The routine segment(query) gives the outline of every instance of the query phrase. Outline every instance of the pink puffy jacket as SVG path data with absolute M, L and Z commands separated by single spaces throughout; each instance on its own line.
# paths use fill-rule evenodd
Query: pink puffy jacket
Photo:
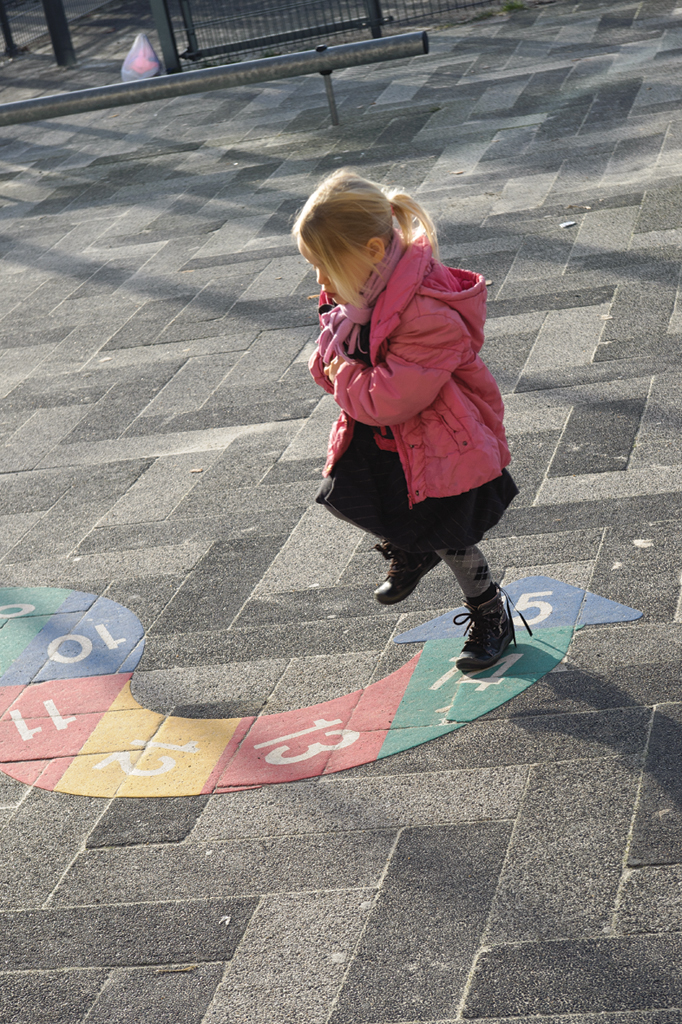
M 427 238 L 421 237 L 408 247 L 373 309 L 370 334 L 370 366 L 354 360 L 343 364 L 331 386 L 317 349 L 308 364 L 315 381 L 334 397 L 342 412 L 331 432 L 325 476 L 329 474 L 351 442 L 355 420 L 376 427 L 391 426 L 406 479 L 411 506 L 429 497 L 442 497 L 460 494 L 498 477 L 511 458 L 503 425 L 503 403 L 496 382 L 478 354 L 482 346 L 486 306 L 486 288 L 483 276 L 466 270 L 451 269 L 434 260 Z M 330 300 L 323 292 L 322 302 Z

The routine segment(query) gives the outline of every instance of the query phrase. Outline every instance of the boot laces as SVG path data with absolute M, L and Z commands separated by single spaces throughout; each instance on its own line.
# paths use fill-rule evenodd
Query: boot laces
M 505 590 L 498 586 L 496 595 L 498 599 L 494 605 L 486 610 L 476 607 L 466 605 L 467 611 L 454 616 L 453 621 L 454 625 L 465 625 L 465 635 L 468 635 L 469 642 L 484 645 L 491 632 L 500 633 L 504 615 L 508 618 L 511 628 L 513 642 L 516 647 L 516 638 L 513 617 L 510 610 L 512 607 L 520 617 L 529 635 L 533 634 L 523 614 L 518 610 Z
M 387 578 L 394 577 L 409 568 L 407 553 L 398 548 L 393 547 L 387 540 L 379 544 L 375 545 L 374 549 L 380 552 L 385 559 L 391 562 L 387 572 Z

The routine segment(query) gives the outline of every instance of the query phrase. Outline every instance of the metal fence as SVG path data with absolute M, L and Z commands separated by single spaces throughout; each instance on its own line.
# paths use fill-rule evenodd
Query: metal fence
M 4 0 L 4 7 L 14 43 L 17 48 L 21 50 L 29 47 L 33 43 L 45 36 L 47 41 L 47 29 L 45 13 L 41 0 Z M 106 4 L 110 0 L 63 0 L 63 4 L 67 21 L 73 21 L 90 13 Z M 4 50 L 2 36 L 0 36 L 0 56 Z
M 436 23 L 453 11 L 488 6 L 496 0 L 164 0 L 150 0 L 169 70 L 216 65 L 247 59 L 271 56 L 312 48 L 319 43 L 344 43 L 401 31 L 403 26 Z M 47 34 L 44 6 L 42 0 L 0 0 L 0 20 L 3 5 L 15 47 L 25 49 Z M 109 0 L 62 0 L 67 22 L 71 22 L 105 5 Z M 175 49 L 179 55 L 179 61 L 170 56 Z M 49 0 L 53 6 L 59 6 L 59 0 Z M 0 35 L 0 55 L 3 49 Z
M 349 42 L 403 30 L 402 26 L 413 24 L 427 25 L 454 11 L 490 5 L 495 0 L 283 0 L 166 0 L 180 59 L 183 66 L 201 66 L 275 55 L 313 47 L 322 42 Z

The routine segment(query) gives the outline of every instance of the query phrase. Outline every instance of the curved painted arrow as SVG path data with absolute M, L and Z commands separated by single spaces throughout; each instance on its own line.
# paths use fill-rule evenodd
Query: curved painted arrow
M 131 693 L 130 681 L 144 649 L 144 633 L 137 616 L 117 603 L 96 595 L 56 588 L 0 588 L 0 770 L 18 780 L 45 789 L 90 796 L 158 797 L 232 791 L 329 774 L 386 757 L 457 729 L 513 698 L 556 666 L 565 656 L 575 629 L 589 623 L 607 623 L 639 619 L 642 613 L 547 577 L 530 577 L 510 585 L 507 591 L 534 629 L 533 639 L 521 636 L 494 668 L 467 676 L 452 665 L 463 646 L 462 627 L 452 626 L 452 611 L 395 638 L 395 643 L 425 642 L 425 648 L 398 671 L 360 690 L 320 704 L 276 715 L 235 719 L 188 719 L 163 715 L 141 707 Z

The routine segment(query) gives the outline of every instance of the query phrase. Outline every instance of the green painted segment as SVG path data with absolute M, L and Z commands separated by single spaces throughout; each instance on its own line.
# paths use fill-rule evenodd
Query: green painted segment
M 386 737 L 376 760 L 413 748 L 428 741 L 462 728 L 464 723 L 453 723 L 440 726 L 409 728 L 391 728 Z
M 445 672 L 455 668 L 448 660 L 458 656 L 465 641 L 464 638 L 427 641 L 392 722 L 391 731 L 419 726 L 429 728 L 444 725 L 444 713 L 450 706 L 454 690 L 454 684 L 444 685 L 442 689 L 435 690 L 431 689 L 433 683 Z M 445 664 L 446 668 L 440 668 L 441 663 Z
M 34 605 L 34 611 L 28 612 L 24 617 L 51 615 L 57 612 L 65 601 L 72 593 L 72 589 L 50 588 L 13 588 L 0 588 L 0 608 L 6 608 L 10 610 L 7 606 Z M 5 618 L 0 618 L 0 622 L 5 623 L 9 620 Z
M 3 628 L 0 632 L 0 676 L 10 668 L 37 635 L 50 620 L 52 616 L 48 615 L 32 615 L 16 619 L 7 620 Z
M 515 697 L 552 670 L 562 659 L 568 650 L 573 634 L 573 626 L 537 630 L 533 637 L 517 641 L 517 647 L 511 645 L 496 665 L 486 670 L 468 676 L 458 671 L 451 683 L 455 684 L 450 707 L 444 714 L 444 719 L 455 722 L 471 722 Z M 439 664 L 434 657 L 431 669 L 434 674 L 441 670 L 446 671 L 449 663 L 442 655 Z

